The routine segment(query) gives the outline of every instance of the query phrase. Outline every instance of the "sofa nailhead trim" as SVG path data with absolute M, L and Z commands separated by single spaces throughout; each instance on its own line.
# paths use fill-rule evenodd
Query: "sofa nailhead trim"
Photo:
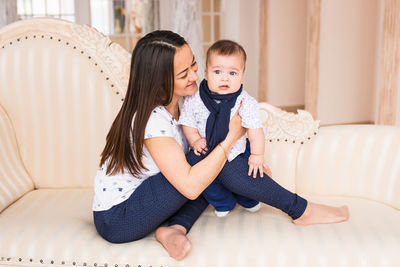
M 33 262 L 33 259 L 31 257 L 29 261 L 32 262 Z
M 53 264 L 54 264 L 54 261 L 52 259 L 50 263 Z
M 83 266 L 87 266 L 87 263 L 85 262 L 84 261 Z
M 65 261 L 62 261 L 61 264 L 64 265 L 65 263 Z
M 114 84 L 110 84 L 111 88 L 113 88 L 115 87 Z M 60 42 L 63 40 L 60 38 L 58 38 L 57 41 Z M 49 39 L 52 40 L 53 40 L 53 36 L 49 36 Z M 67 45 L 71 44 L 67 41 L 64 43 Z M 86 53 L 82 50 L 79 52 L 82 54 Z M 93 64 L 96 66 L 98 66 L 98 63 L 96 62 Z M 42 40 L 44 37 L 45 39 L 45 35 L 41 35 Z M 16 39 L 19 43 L 21 38 L 20 38 L 19 38 Z M 77 46 L 73 46 L 73 49 L 77 49 Z M 92 57 L 90 56 L 88 56 L 88 59 L 92 59 Z M 114 92 L 118 95 L 119 95 L 119 93 L 118 91 Z M 3 45 L 2 48 L 3 50 L 5 47 L 5 45 Z M 109 77 L 106 77 L 107 82 L 109 79 Z M 33 38 L 36 38 L 36 35 L 33 35 Z M 25 39 L 28 39 L 28 36 L 25 36 Z M 101 70 L 99 71 L 102 73 L 105 71 Z M 10 41 L 10 45 L 12 45 L 12 41 Z M 121 99 L 122 102 L 125 100 Z
M 22 260 L 22 258 L 17 259 L 19 260 L 20 263 Z
M 40 263 L 42 263 L 43 265 L 44 262 L 41 258 Z
M 76 262 L 71 263 L 74 265 L 76 265 Z
M 94 263 L 94 266 L 96 267 L 97 265 L 97 263 Z

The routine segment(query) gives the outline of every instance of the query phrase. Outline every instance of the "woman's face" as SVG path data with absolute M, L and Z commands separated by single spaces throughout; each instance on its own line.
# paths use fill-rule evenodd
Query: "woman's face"
M 197 86 L 196 82 L 198 79 L 197 71 L 198 67 L 193 54 L 189 46 L 185 45 L 178 49 L 177 48 L 174 58 L 174 96 L 178 97 L 192 95 L 197 91 Z

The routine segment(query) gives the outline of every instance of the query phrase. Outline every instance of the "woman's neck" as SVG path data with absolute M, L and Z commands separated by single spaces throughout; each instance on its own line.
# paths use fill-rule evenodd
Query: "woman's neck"
M 173 98 L 171 102 L 166 106 L 165 107 L 168 112 L 178 121 L 179 119 L 179 114 L 180 116 L 179 110 L 179 106 L 178 104 L 179 98 Z

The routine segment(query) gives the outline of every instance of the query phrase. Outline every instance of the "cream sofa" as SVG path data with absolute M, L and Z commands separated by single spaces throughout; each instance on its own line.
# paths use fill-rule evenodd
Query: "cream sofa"
M 238 206 L 227 218 L 216 218 L 210 206 L 199 219 L 188 236 L 193 246 L 191 253 L 181 262 L 171 259 L 152 234 L 139 241 L 125 244 L 112 244 L 100 238 L 93 225 L 91 208 L 93 195 L 92 184 L 107 131 L 123 100 L 129 72 L 130 54 L 93 29 L 59 20 L 49 19 L 35 19 L 11 24 L 0 30 L 0 266 L 154 266 L 202 266 L 400 266 L 400 128 L 369 125 L 355 125 L 320 127 L 307 112 L 301 111 L 297 114 L 287 113 L 265 103 L 259 104 L 267 136 L 266 158 L 276 180 L 286 187 L 314 201 L 335 205 L 348 204 L 351 214 L 348 222 L 332 225 L 296 226 L 280 211 L 265 205 L 256 213 L 249 213 Z

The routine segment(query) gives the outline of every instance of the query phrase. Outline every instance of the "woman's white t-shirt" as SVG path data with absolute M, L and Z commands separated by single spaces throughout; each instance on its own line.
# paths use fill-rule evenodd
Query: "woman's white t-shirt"
M 107 210 L 129 198 L 130 196 L 141 183 L 149 177 L 159 173 L 160 171 L 151 156 L 145 145 L 143 147 L 143 155 L 142 160 L 143 164 L 147 170 L 143 170 L 141 175 L 137 177 L 132 176 L 128 171 L 114 175 L 106 175 L 106 166 L 104 165 L 98 170 L 95 177 L 94 188 L 95 193 L 94 197 L 93 206 L 93 211 L 100 211 Z M 152 112 L 146 126 L 144 138 L 146 139 L 156 137 L 173 137 L 179 144 L 186 153 L 188 147 L 186 139 L 180 126 L 172 115 L 162 106 L 157 106 Z

